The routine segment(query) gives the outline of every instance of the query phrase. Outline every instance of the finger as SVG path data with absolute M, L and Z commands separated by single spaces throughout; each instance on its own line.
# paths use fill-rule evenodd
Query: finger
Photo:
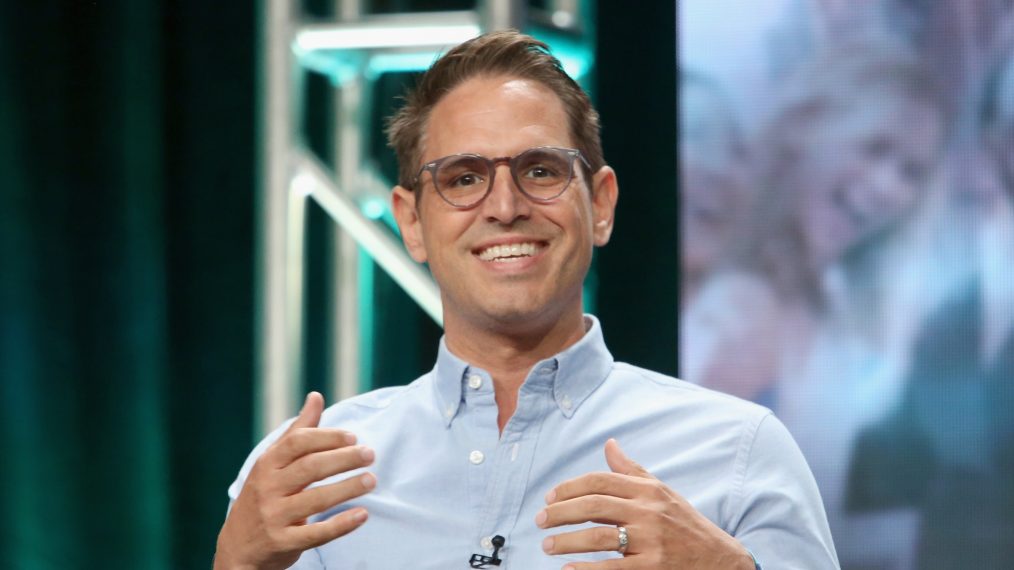
M 374 460 L 374 452 L 369 448 L 361 446 L 355 446 L 312 453 L 302 456 L 281 470 L 277 479 L 279 490 L 285 494 L 293 493 L 301 490 L 313 483 L 328 477 L 370 465 Z
M 642 495 L 647 490 L 647 481 L 643 478 L 635 477 L 616 473 L 596 472 L 586 474 L 576 478 L 563 482 L 548 493 L 545 498 L 547 504 L 563 501 L 586 495 L 608 495 L 616 497 L 630 499 Z
M 311 391 L 307 395 L 300 413 L 286 431 L 288 433 L 299 428 L 312 427 L 317 427 L 324 408 L 324 401 L 323 397 L 319 392 Z
M 614 438 L 610 438 L 605 445 L 605 455 L 606 461 L 610 468 L 613 472 L 631 476 L 655 479 L 653 475 L 640 465 L 632 460 L 623 452 L 618 443 Z
M 591 522 L 606 524 L 624 524 L 633 519 L 635 514 L 632 502 L 628 500 L 606 495 L 588 495 L 549 505 L 537 514 L 535 521 L 540 528 L 550 528 L 563 525 Z
M 597 552 L 616 551 L 619 547 L 618 532 L 616 526 L 598 526 L 548 537 L 543 542 L 543 550 L 548 554 L 554 555 L 563 554 Z
M 294 524 L 334 507 L 366 494 L 374 489 L 376 485 L 376 477 L 371 473 L 364 473 L 335 483 L 313 487 L 284 499 L 281 507 L 284 520 L 289 524 Z
M 331 517 L 326 520 L 302 526 L 289 527 L 290 540 L 301 550 L 318 547 L 355 530 L 365 523 L 368 517 L 368 512 L 363 508 L 355 508 Z
M 264 455 L 274 468 L 280 469 L 309 454 L 319 452 L 338 449 L 353 445 L 356 441 L 356 436 L 346 431 L 332 428 L 306 427 L 288 431 L 278 440 L 274 443 Z

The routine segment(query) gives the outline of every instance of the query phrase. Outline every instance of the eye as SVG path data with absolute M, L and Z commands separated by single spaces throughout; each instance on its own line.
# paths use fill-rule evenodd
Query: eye
M 437 169 L 436 176 L 438 187 L 447 190 L 469 190 L 484 185 L 488 178 L 488 169 L 481 158 L 470 156 L 463 156 L 448 160 Z
M 517 166 L 517 172 L 520 177 L 532 183 L 542 185 L 555 184 L 566 178 L 569 170 L 569 161 L 568 157 L 557 152 L 541 149 L 537 149 L 529 151 L 520 157 Z
M 466 172 L 468 173 L 458 174 L 446 182 L 446 187 L 451 188 L 464 188 L 484 183 L 484 179 L 480 174 L 472 172 Z
M 531 166 L 525 171 L 524 176 L 527 178 L 541 178 L 556 177 L 561 174 L 549 166 L 539 164 Z

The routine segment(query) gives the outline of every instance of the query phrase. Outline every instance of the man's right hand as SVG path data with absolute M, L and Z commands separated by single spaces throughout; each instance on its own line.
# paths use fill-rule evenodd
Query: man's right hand
M 353 531 L 366 521 L 367 511 L 362 508 L 354 508 L 320 522 L 307 524 L 308 517 L 365 494 L 376 486 L 376 478 L 369 473 L 330 484 L 307 488 L 311 484 L 331 476 L 369 465 L 374 461 L 374 451 L 362 446 L 355 446 L 356 436 L 342 430 L 317 427 L 324 407 L 323 397 L 318 392 L 310 392 L 297 418 L 277 441 L 273 443 L 255 463 L 219 534 L 214 569 L 251 568 L 284 568 L 293 565 L 303 551 L 326 543 Z

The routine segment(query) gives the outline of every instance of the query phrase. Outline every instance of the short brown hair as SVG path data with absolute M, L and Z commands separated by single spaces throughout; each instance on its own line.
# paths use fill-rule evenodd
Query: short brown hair
M 388 121 L 387 130 L 389 145 L 396 151 L 399 167 L 399 185 L 412 190 L 422 153 L 422 141 L 429 115 L 435 105 L 449 92 L 467 80 L 475 77 L 504 75 L 538 82 L 559 96 L 567 115 L 571 138 L 591 167 L 589 175 L 605 165 L 601 146 L 599 118 L 586 93 L 563 69 L 559 61 L 551 55 L 547 44 L 514 30 L 506 30 L 484 34 L 458 45 L 437 60 L 420 78 L 415 87 L 405 95 L 406 104 Z

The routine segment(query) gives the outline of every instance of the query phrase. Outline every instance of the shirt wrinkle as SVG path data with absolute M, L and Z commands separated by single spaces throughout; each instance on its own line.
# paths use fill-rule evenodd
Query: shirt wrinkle
M 373 409 L 382 409 L 388 406 L 395 399 L 406 395 L 419 388 L 419 382 L 414 382 L 410 384 L 402 387 L 391 387 L 383 388 L 350 398 L 344 401 L 350 404 Z
M 750 419 L 746 428 L 742 430 L 740 441 L 734 461 L 734 478 L 730 503 L 730 515 L 729 524 L 722 527 L 734 532 L 745 514 L 745 494 L 746 476 L 754 446 L 761 424 L 770 416 L 774 415 L 768 410 L 767 413 Z M 739 515 L 732 518 L 732 513 Z

